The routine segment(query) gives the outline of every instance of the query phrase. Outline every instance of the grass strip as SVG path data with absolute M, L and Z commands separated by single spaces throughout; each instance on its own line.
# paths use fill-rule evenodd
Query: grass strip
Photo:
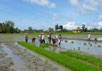
M 102 69 L 96 67 L 91 65 L 89 65 L 79 61 L 80 60 L 73 59 L 70 57 L 65 56 L 61 54 L 51 52 L 44 49 L 40 47 L 35 46 L 31 44 L 23 42 L 22 43 L 21 41 L 17 43 L 33 51 L 43 55 L 61 64 L 73 70 L 74 71 L 102 71 Z
M 49 47 L 48 43 L 44 43 L 46 44 L 41 44 L 40 47 L 43 47 L 48 48 Z
M 97 58 L 95 57 L 82 54 L 73 52 L 74 51 L 63 51 L 65 52 L 60 52 L 63 54 L 68 56 L 75 57 L 75 58 L 83 60 L 93 64 L 98 66 L 101 67 L 102 67 L 102 59 Z

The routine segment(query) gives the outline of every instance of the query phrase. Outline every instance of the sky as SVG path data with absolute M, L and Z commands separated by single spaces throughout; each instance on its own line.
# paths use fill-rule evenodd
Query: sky
M 83 23 L 84 24 L 89 28 L 87 29 L 98 28 L 102 28 L 102 0 L 0 0 L 0 22 L 3 22 L 9 20 L 13 21 L 15 23 L 15 27 L 17 27 L 21 29 L 26 29 L 31 26 L 34 29 L 48 29 L 50 27 L 54 28 L 54 27 L 56 24 L 61 25 L 65 26 L 64 27 L 64 28 L 69 29 L 76 29 L 77 27 L 81 27 Z

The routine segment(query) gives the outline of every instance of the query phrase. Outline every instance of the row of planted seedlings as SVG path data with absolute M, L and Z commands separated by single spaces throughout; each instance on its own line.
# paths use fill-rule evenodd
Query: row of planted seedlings
M 96 46 L 99 48 L 101 48 L 101 45 L 99 44 Z M 84 46 L 88 44 L 87 43 L 83 43 L 83 44 Z M 63 41 L 66 43 L 69 41 L 67 40 Z M 70 42 L 73 44 L 76 42 L 72 41 Z M 88 45 L 92 46 L 94 45 L 90 44 Z M 81 45 L 82 43 L 78 43 Z M 79 46 L 78 49 L 80 48 Z
M 39 47 L 38 47 L 34 45 L 28 43 L 22 42 L 21 41 L 17 43 L 25 47 L 25 48 L 29 48 L 28 49 L 38 53 L 47 57 L 65 66 L 69 68 L 73 71 L 84 71 L 82 70 L 87 71 L 102 71 L 102 69 L 92 65 L 87 64 L 76 59 L 74 59 L 65 55 L 57 53 L 54 53 L 44 49 L 45 48 Z
M 82 60 L 88 62 L 101 68 L 102 68 L 102 59 L 100 58 L 99 58 L 92 56 L 82 54 L 71 51 L 64 51 L 60 53 L 67 56 L 75 57 L 74 58 Z

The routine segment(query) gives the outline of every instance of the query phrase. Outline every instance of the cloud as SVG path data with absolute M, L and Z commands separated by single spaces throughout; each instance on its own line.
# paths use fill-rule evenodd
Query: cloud
M 45 6 L 49 8 L 55 8 L 56 6 L 56 4 L 54 3 L 50 3 L 50 1 L 48 0 L 24 0 L 27 2 L 37 4 L 43 6 Z
M 79 27 L 81 26 L 77 26 L 75 22 L 73 22 L 69 21 L 66 25 L 63 25 L 64 28 L 72 30 L 73 29 L 77 29 L 75 28 Z
M 101 21 L 102 21 L 102 14 L 98 15 L 98 20 Z
M 70 17 L 63 15 L 57 15 L 54 13 L 53 12 L 52 17 L 48 22 L 50 23 L 53 22 L 57 20 L 61 20 L 59 19 L 63 20 L 67 20 L 71 21 Z
M 102 0 L 81 0 L 83 1 L 77 0 L 69 0 L 69 3 L 73 6 L 74 6 L 79 10 L 81 14 L 88 14 L 94 11 L 95 11 L 99 10 L 102 5 Z
M 102 27 L 102 22 L 98 22 L 98 29 L 101 29 Z
M 79 1 L 77 0 L 69 0 L 69 1 L 72 5 L 77 6 L 79 5 Z

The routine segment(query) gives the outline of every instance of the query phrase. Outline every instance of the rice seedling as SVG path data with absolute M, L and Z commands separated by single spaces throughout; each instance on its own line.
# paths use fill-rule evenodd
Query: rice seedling
M 49 47 L 48 43 L 44 43 L 46 44 L 41 44 L 40 47 L 47 48 Z
M 66 44 L 68 41 L 69 40 L 65 40 Z
M 27 48 L 32 51 L 36 52 L 45 56 L 63 65 L 73 70 L 74 71 L 84 71 L 82 70 L 87 71 L 102 71 L 102 69 L 95 67 L 97 66 L 90 65 L 80 61 L 67 56 L 61 55 L 63 54 L 54 53 L 44 49 L 45 48 L 38 47 L 28 43 L 22 42 L 21 41 L 17 43 L 25 47 L 26 48 Z M 101 62 L 102 62 L 102 61 L 101 60 Z
M 98 48 L 101 48 L 101 45 L 98 45 Z
M 78 50 L 80 50 L 80 47 L 78 47 Z
M 67 51 L 65 52 L 66 51 L 62 52 L 61 53 L 68 56 L 75 57 L 75 58 L 83 60 L 93 64 L 96 65 L 100 67 L 102 67 L 102 59 L 100 59 L 95 57 L 82 54 L 73 52 L 71 51 Z
M 73 44 L 74 42 L 75 41 L 70 42 Z
M 89 45 L 92 46 L 92 44 Z
M 87 45 L 87 43 L 84 43 L 84 45 Z

